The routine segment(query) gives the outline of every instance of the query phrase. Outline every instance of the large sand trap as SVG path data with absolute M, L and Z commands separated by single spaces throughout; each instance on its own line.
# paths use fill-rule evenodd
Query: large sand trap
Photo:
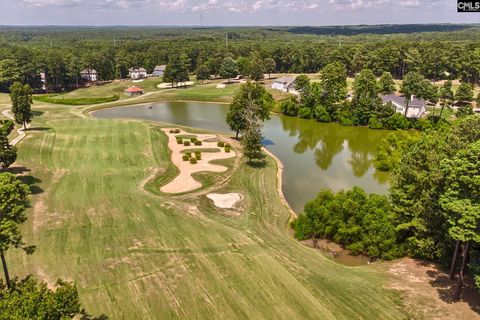
M 181 193 L 191 191 L 202 187 L 201 183 L 196 180 L 191 175 L 196 172 L 206 171 L 217 172 L 224 172 L 228 170 L 226 166 L 208 163 L 212 160 L 234 158 L 236 154 L 233 149 L 228 154 L 221 148 L 217 147 L 217 142 L 211 140 L 216 140 L 217 136 L 212 134 L 194 134 L 181 130 L 180 133 L 175 134 L 169 132 L 172 128 L 162 129 L 169 138 L 168 145 L 172 151 L 172 155 L 171 159 L 173 163 L 179 170 L 179 175 L 169 183 L 160 188 L 161 191 L 167 193 Z M 192 164 L 188 161 L 183 161 L 182 157 L 183 155 L 182 151 L 189 149 L 216 149 L 220 152 L 202 152 L 201 159 L 196 164 Z M 195 136 L 198 140 L 202 141 L 202 146 L 197 146 L 193 145 L 189 146 L 185 146 L 176 142 L 176 135 L 184 135 Z
M 215 206 L 220 208 L 227 209 L 231 209 L 237 202 L 241 200 L 241 195 L 238 193 L 231 193 L 223 194 L 209 193 L 211 194 L 207 194 L 207 197 L 212 200 L 213 200 Z
M 173 88 L 188 86 L 190 86 L 194 84 L 194 82 L 192 81 L 187 81 L 185 82 L 181 82 L 176 84 Z M 164 82 L 157 85 L 157 88 L 162 89 L 168 88 L 172 88 L 172 85 L 173 84 Z

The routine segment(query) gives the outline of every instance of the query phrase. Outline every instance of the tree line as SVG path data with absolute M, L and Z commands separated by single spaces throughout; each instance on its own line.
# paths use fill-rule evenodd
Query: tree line
M 246 38 L 240 30 L 238 38 L 233 30 L 228 32 L 230 39 L 226 45 L 223 37 L 209 37 L 209 31 L 188 30 L 168 36 L 166 35 L 157 40 L 131 36 L 128 40 L 114 42 L 114 30 L 104 30 L 100 32 L 81 30 L 71 34 L 66 31 L 62 33 L 58 41 L 53 42 L 50 34 L 46 31 L 34 35 L 35 41 L 30 38 L 24 39 L 19 36 L 13 37 L 13 41 L 5 41 L 12 38 L 6 29 L 0 39 L 0 90 L 7 91 L 11 84 L 16 81 L 29 84 L 34 91 L 41 91 L 42 85 L 39 74 L 43 71 L 46 75 L 46 86 L 49 91 L 59 91 L 74 88 L 83 83 L 79 73 L 84 69 L 97 69 L 100 82 L 127 77 L 129 67 L 144 67 L 151 73 L 156 65 L 173 63 L 180 55 L 188 73 L 196 72 L 200 67 L 211 75 L 220 75 L 225 58 L 232 58 L 237 62 L 239 74 L 250 74 L 260 70 L 255 65 L 263 64 L 267 72 L 298 73 L 315 73 L 328 65 L 337 62 L 343 64 L 347 75 L 352 76 L 364 69 L 370 69 L 377 77 L 388 71 L 394 78 L 401 79 L 409 72 L 417 72 L 429 80 L 458 79 L 471 84 L 479 83 L 480 67 L 480 46 L 479 42 L 466 40 L 454 42 L 441 40 L 451 38 L 453 33 L 436 33 L 437 40 L 432 41 L 421 38 L 408 41 L 401 35 L 389 35 L 387 40 L 356 38 L 355 42 L 344 36 L 342 44 L 331 37 L 308 37 L 284 34 L 280 37 L 275 32 L 265 31 L 260 37 Z M 67 37 L 72 34 L 79 35 L 75 42 Z M 247 61 L 254 65 L 249 67 Z M 87 34 L 93 37 L 87 38 Z

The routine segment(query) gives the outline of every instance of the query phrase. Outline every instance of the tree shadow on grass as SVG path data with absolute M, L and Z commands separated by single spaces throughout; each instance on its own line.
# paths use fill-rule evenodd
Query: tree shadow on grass
M 23 183 L 28 185 L 30 189 L 32 195 L 43 193 L 44 190 L 40 187 L 38 185 L 41 181 L 41 180 L 37 178 L 30 175 L 19 175 L 17 178 Z
M 107 320 L 109 319 L 108 316 L 107 316 L 103 314 L 97 317 L 91 315 L 87 313 L 83 310 L 82 311 L 81 315 L 79 319 L 82 320 Z
M 259 169 L 264 168 L 266 167 L 267 163 L 265 160 L 251 160 L 246 162 L 247 165 L 253 168 Z
M 32 110 L 32 114 L 34 117 L 38 117 L 43 115 L 45 113 L 42 111 L 34 110 L 33 112 Z
M 441 271 L 433 270 L 428 270 L 427 274 L 430 278 L 430 283 L 437 291 L 440 298 L 443 301 L 449 304 L 458 302 L 453 299 L 456 290 L 457 284 L 457 278 L 452 281 L 449 279 L 448 274 Z M 475 286 L 471 277 L 466 276 L 464 287 L 463 286 L 461 301 L 469 305 L 470 308 L 475 312 L 480 314 L 480 294 L 478 290 Z
M 30 132 L 34 132 L 47 131 L 52 130 L 52 128 L 48 127 L 31 127 L 26 130 Z

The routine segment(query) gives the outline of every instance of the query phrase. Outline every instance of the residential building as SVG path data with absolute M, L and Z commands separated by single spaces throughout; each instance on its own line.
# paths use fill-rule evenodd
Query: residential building
M 382 95 L 381 98 L 384 104 L 391 102 L 395 108 L 395 111 L 404 115 L 408 118 L 420 118 L 426 111 L 426 104 L 425 100 L 417 98 L 413 96 L 408 103 L 408 110 L 406 115 L 405 111 L 407 108 L 407 102 L 404 96 L 400 96 L 393 94 L 388 95 Z
M 295 90 L 294 82 L 295 78 L 296 77 L 288 76 L 283 76 L 283 77 L 276 79 L 272 84 L 271 88 L 274 89 L 284 92 L 290 92 L 291 90 Z
M 94 82 L 98 81 L 98 72 L 94 69 L 85 69 L 80 72 L 80 74 L 81 78 L 88 82 Z
M 166 67 L 166 65 L 159 65 L 154 68 L 153 75 L 155 77 L 162 77 L 164 74 Z
M 130 68 L 129 71 L 129 77 L 132 79 L 142 79 L 147 77 L 147 70 L 142 67 L 138 68 Z

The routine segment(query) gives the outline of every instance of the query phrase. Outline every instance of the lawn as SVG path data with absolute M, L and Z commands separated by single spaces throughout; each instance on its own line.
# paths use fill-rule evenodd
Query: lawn
M 276 185 L 277 168 L 273 159 L 268 158 L 265 167 L 251 167 L 242 162 L 227 182 L 218 187 L 217 192 L 241 192 L 246 197 L 243 201 L 244 213 L 238 217 L 231 217 L 214 208 L 202 192 L 175 197 L 149 193 L 142 187 L 155 168 L 160 180 L 172 170 L 165 135 L 154 125 L 136 121 L 77 118 L 65 107 L 47 111 L 34 119 L 32 132 L 19 146 L 18 163 L 26 167 L 25 179 L 34 184 L 32 204 L 24 230 L 26 241 L 38 246 L 33 256 L 26 256 L 17 251 L 9 253 L 11 273 L 17 275 L 32 273 L 51 283 L 58 277 L 74 280 L 79 288 L 82 303 L 88 311 L 96 315 L 104 313 L 111 319 L 405 319 L 406 315 L 399 304 L 399 294 L 384 288 L 387 274 L 375 266 L 352 268 L 341 266 L 295 240 L 286 228 L 290 213 L 280 200 Z M 193 87 L 187 93 L 196 94 Z
M 104 98 L 110 97 L 114 95 L 118 95 L 120 99 L 128 99 L 129 97 L 124 95 L 124 90 L 131 86 L 136 86 L 144 89 L 145 93 L 157 91 L 159 90 L 156 86 L 163 81 L 159 78 L 149 78 L 139 82 L 134 82 L 130 80 L 115 81 L 107 84 L 77 89 L 64 94 L 57 95 L 55 98 L 69 99 Z

